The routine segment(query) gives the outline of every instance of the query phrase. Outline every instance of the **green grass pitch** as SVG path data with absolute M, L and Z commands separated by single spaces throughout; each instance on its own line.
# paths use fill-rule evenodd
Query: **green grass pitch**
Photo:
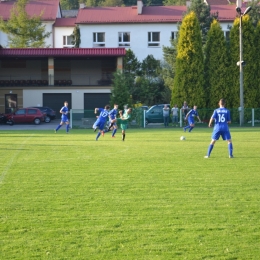
M 227 143 L 221 140 L 217 142 L 210 159 L 204 159 L 209 145 L 212 129 L 195 128 L 192 133 L 184 133 L 179 129 L 127 129 L 125 142 L 121 141 L 120 129 L 113 140 L 109 133 L 95 141 L 96 133 L 90 130 L 73 130 L 67 135 L 63 126 L 56 135 L 51 131 L 0 131 L 0 259 L 6 260 L 11 259 L 111 259 L 136 260 L 195 259 L 239 259 L 243 260 L 260 259 L 260 128 L 231 128 L 235 159 L 228 159 Z M 186 141 L 179 141 L 182 135 L 186 136 Z

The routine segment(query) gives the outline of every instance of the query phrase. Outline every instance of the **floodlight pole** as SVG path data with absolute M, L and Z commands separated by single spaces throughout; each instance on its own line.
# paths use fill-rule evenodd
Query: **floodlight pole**
M 243 48 L 242 31 L 242 18 L 243 14 L 240 13 L 240 18 L 239 16 L 240 21 L 239 32 L 239 47 L 240 53 L 239 57 L 240 57 L 239 63 L 240 71 L 240 125 L 241 127 L 244 123 L 244 95 L 243 78 L 243 63 L 242 65 L 243 57 Z

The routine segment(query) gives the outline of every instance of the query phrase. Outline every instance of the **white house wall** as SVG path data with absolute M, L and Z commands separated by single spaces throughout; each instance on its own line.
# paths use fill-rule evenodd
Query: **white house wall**
M 92 24 L 84 25 L 80 25 L 81 41 L 80 47 L 85 48 L 93 48 L 93 32 L 105 32 L 105 47 L 110 48 L 118 48 L 118 32 L 130 32 L 130 41 L 131 49 L 140 61 L 141 61 L 151 54 L 157 59 L 162 59 L 163 55 L 162 46 L 170 46 L 171 32 L 177 32 L 177 24 L 172 24 L 158 23 L 156 24 L 111 24 L 103 25 L 105 24 L 97 25 L 90 25 Z M 148 32 L 160 32 L 160 47 L 148 47 Z
M 57 48 L 63 48 L 63 36 L 68 36 L 72 35 L 74 28 L 75 27 L 54 27 L 54 47 Z

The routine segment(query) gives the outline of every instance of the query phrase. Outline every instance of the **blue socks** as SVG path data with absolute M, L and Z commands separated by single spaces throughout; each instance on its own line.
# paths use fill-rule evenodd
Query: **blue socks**
M 208 148 L 208 151 L 207 156 L 209 157 L 214 146 L 213 144 L 210 144 Z
M 97 141 L 99 137 L 101 134 L 102 133 L 98 132 L 96 137 L 96 141 Z
M 69 130 L 69 124 L 67 124 L 66 127 L 66 131 L 68 134 Z
M 229 143 L 228 146 L 229 156 L 233 156 L 233 147 L 232 143 Z
M 189 126 L 191 127 L 190 128 L 189 132 L 191 132 L 194 127 Z
M 61 127 L 63 125 L 58 125 L 58 128 L 57 126 L 56 131 L 58 131 Z
M 118 129 L 114 129 L 112 133 L 112 136 L 114 136 L 117 130 Z

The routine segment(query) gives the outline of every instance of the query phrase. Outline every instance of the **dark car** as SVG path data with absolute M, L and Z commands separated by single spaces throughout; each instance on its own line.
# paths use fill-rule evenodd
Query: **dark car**
M 46 123 L 48 123 L 52 120 L 56 118 L 56 111 L 55 111 L 52 109 L 48 107 L 33 107 L 36 108 L 40 109 L 43 113 L 47 114 L 46 115 L 45 120 Z
M 46 114 L 42 113 L 40 109 L 36 108 L 20 108 L 14 113 L 13 114 L 13 122 L 16 123 L 33 123 L 37 125 L 44 121 Z
M 164 122 L 163 117 L 163 108 L 165 104 L 158 104 L 160 105 L 155 105 L 150 108 L 150 109 L 146 111 L 145 116 L 145 120 L 146 126 L 149 123 L 162 123 Z M 168 104 L 167 105 L 170 109 L 170 105 Z

